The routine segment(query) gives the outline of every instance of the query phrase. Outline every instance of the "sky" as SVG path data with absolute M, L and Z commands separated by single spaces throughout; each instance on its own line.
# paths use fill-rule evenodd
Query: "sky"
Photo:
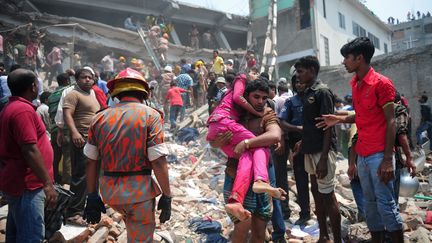
M 387 22 L 387 18 L 391 16 L 396 19 L 402 21 L 406 20 L 408 11 L 413 12 L 419 11 L 422 13 L 432 12 L 432 0 L 363 0 L 366 6 L 379 17 L 382 21 Z M 248 4 L 249 0 L 179 0 L 179 2 L 186 2 L 216 10 L 242 15 L 248 15 L 249 9 Z M 326 0 L 329 1 L 336 1 L 334 0 Z

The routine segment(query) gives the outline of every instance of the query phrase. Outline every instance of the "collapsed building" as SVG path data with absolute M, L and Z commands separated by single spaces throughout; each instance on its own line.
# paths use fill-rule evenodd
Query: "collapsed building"
M 125 19 L 132 15 L 141 21 L 150 16 L 163 16 L 166 22 L 170 24 L 168 60 L 172 62 L 178 61 L 182 58 L 195 60 L 200 59 L 207 61 L 212 60 L 212 49 L 218 49 L 224 58 L 231 58 L 235 54 L 240 56 L 245 53 L 249 21 L 247 17 L 219 12 L 191 5 L 181 4 L 174 1 L 152 1 L 148 0 L 140 1 L 129 0 L 125 1 L 104 0 L 86 1 L 82 0 L 74 1 L 70 0 L 50 1 L 40 0 L 22 1 L 18 0 L 12 1 L 1 0 L 0 19 L 0 30 L 4 36 L 11 30 L 15 30 L 16 34 L 24 36 L 26 31 L 25 25 L 30 23 L 37 28 L 45 31 L 46 35 L 43 41 L 49 43 L 44 50 L 48 51 L 50 46 L 58 45 L 70 55 L 78 51 L 84 52 L 95 61 L 99 60 L 109 52 L 113 51 L 117 57 L 121 55 L 139 58 L 149 61 L 152 59 L 151 55 L 137 32 L 125 29 L 123 25 Z M 190 47 L 190 39 L 189 34 L 193 25 L 195 25 L 200 33 L 210 32 L 214 40 L 212 45 L 197 49 Z M 71 66 L 67 57 L 64 63 L 65 67 Z

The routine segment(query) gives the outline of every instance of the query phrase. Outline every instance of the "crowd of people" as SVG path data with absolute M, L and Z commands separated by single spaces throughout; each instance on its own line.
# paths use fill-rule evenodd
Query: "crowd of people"
M 431 14 L 428 10 L 427 13 L 421 13 L 420 11 L 414 12 L 408 11 L 407 16 L 407 21 L 413 21 L 417 19 L 426 18 L 432 17 L 431 16 Z M 394 17 L 390 16 L 387 20 L 387 24 L 392 24 L 390 25 L 398 24 L 400 23 L 399 19 L 395 19 Z
M 273 242 L 285 242 L 285 220 L 292 218 L 289 206 L 287 173 L 289 160 L 292 164 L 298 195 L 297 202 L 301 208 L 300 217 L 293 223 L 305 226 L 311 217 L 309 190 L 313 196 L 320 232 L 320 242 L 330 241 L 341 242 L 341 217 L 335 191 L 335 177 L 337 152 L 343 152 L 349 160 L 349 175 L 358 210 L 358 221 L 366 220 L 374 242 L 383 242 L 386 236 L 393 242 L 403 242 L 403 228 L 398 205 L 399 176 L 401 168 L 407 167 L 413 177 L 416 173 L 411 152 L 409 111 L 407 102 L 395 89 L 390 79 L 376 72 L 370 65 L 375 48 L 368 38 L 360 37 L 344 45 L 340 50 L 347 72 L 355 74 L 351 81 L 352 93 L 344 97 L 345 105 L 319 78 L 320 63 L 315 56 L 304 56 L 295 63 L 295 72 L 288 82 L 285 77 L 273 82 L 268 73 L 259 73 L 254 53 L 247 52 L 243 66 L 238 57 L 224 60 L 215 49 L 211 61 L 182 59 L 179 63 L 165 64 L 160 72 L 149 63 L 145 68 L 143 60 L 121 57 L 115 60 L 113 52 L 104 56 L 99 64 L 81 65 L 79 55 L 73 68 L 63 72 L 60 49 L 54 46 L 48 57 L 51 68 L 46 87 L 35 66 L 12 63 L 6 75 L 5 65 L 1 65 L 0 161 L 0 190 L 9 205 L 6 234 L 8 242 L 20 242 L 41 241 L 44 237 L 44 206 L 53 207 L 57 201 L 56 183 L 69 187 L 74 194 L 66 210 L 66 222 L 80 226 L 99 222 L 106 204 L 124 215 L 129 241 L 151 242 L 156 223 L 155 217 L 156 197 L 160 195 L 157 205 L 160 223 L 170 220 L 172 195 L 170 190 L 167 160 L 168 150 L 164 142 L 164 123 L 173 134 L 178 130 L 177 123 L 183 120 L 188 112 L 207 104 L 209 113 L 207 139 L 213 147 L 220 148 L 228 156 L 223 193 L 226 204 L 225 208 L 235 225 L 231 241 L 236 242 L 247 242 L 247 231 L 252 231 L 252 242 L 264 242 L 266 224 L 273 221 Z M 423 131 L 432 134 L 431 112 L 425 94 L 420 101 L 422 105 L 422 124 L 417 133 L 418 144 L 423 144 Z M 55 76 L 58 85 L 52 91 L 51 80 Z M 327 227 L 327 217 L 330 221 L 332 238 Z

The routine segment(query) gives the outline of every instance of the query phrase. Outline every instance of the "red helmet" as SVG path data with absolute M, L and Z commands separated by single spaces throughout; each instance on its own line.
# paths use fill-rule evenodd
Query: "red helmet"
M 116 77 L 108 82 L 107 85 L 112 97 L 116 97 L 119 93 L 127 91 L 139 91 L 144 92 L 147 96 L 149 87 L 147 82 L 141 73 L 137 71 L 130 68 L 126 68 L 118 73 Z

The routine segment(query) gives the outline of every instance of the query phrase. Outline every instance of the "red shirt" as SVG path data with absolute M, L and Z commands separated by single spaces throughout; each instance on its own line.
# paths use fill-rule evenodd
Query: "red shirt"
M 36 176 L 27 164 L 20 149 L 21 146 L 27 144 L 36 144 L 44 160 L 46 169 L 53 181 L 53 151 L 49 140 L 46 134 L 46 129 L 40 117 L 36 112 L 32 103 L 20 97 L 13 96 L 9 98 L 9 102 L 0 114 L 0 160 L 2 164 L 0 171 L 0 190 L 11 196 L 20 196 L 26 190 L 34 190 L 43 187 L 43 183 Z
M 383 152 L 385 148 L 385 136 L 387 123 L 384 115 L 383 106 L 390 102 L 394 102 L 395 90 L 392 81 L 388 78 L 374 71 L 372 67 L 361 82 L 359 87 L 358 76 L 354 76 L 351 82 L 354 108 L 356 112 L 355 120 L 358 131 L 358 140 L 355 148 L 357 153 L 362 156 L 368 156 L 378 152 Z
M 182 93 L 187 91 L 181 88 L 177 87 L 174 86 L 169 89 L 166 96 L 166 99 L 170 101 L 170 105 L 174 105 L 183 106 L 183 101 L 181 96 L 181 92 Z
M 93 85 L 92 88 L 95 93 L 96 98 L 98 102 L 101 107 L 101 109 L 104 109 L 108 107 L 107 102 L 107 98 L 105 94 L 102 89 L 97 86 L 98 85 Z

